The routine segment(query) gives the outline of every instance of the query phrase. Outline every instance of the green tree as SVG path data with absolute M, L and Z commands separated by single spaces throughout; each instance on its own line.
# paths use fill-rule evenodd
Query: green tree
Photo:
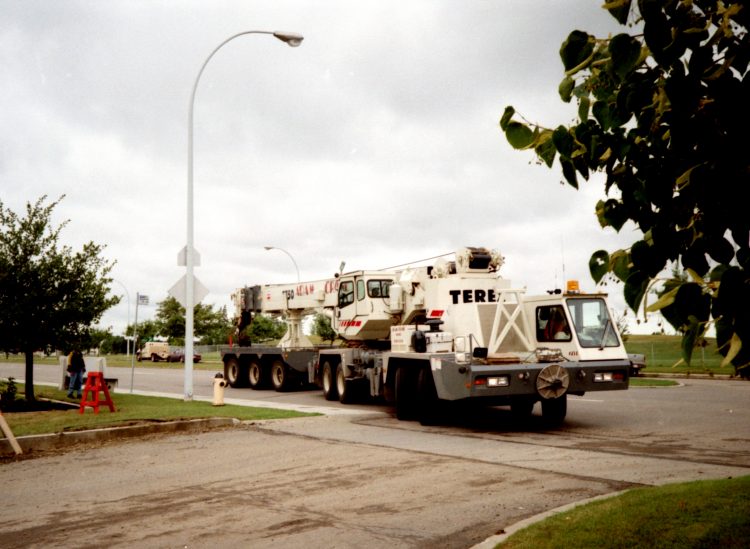
M 47 204 L 47 197 L 43 196 L 33 204 L 27 202 L 25 218 L 20 216 L 0 203 L 0 350 L 19 350 L 25 354 L 25 396 L 28 401 L 34 400 L 33 375 L 33 352 L 44 348 L 62 349 L 88 345 L 92 325 L 98 321 L 106 310 L 118 303 L 120 298 L 109 296 L 112 279 L 107 277 L 114 264 L 100 257 L 104 247 L 89 241 L 79 252 L 59 244 L 60 234 L 67 221 L 56 227 L 51 225 L 51 213 L 64 197 Z
M 101 347 L 102 343 L 112 337 L 111 330 L 98 328 L 94 327 L 89 330 L 89 335 L 86 341 L 83 342 L 81 346 L 82 350 L 88 350 Z
M 221 344 L 227 341 L 229 334 L 233 332 L 233 327 L 227 316 L 225 306 L 215 311 L 212 305 L 196 304 L 194 308 L 194 335 L 205 344 Z M 157 304 L 156 323 L 159 334 L 169 339 L 170 343 L 184 345 L 185 327 L 185 308 L 174 298 L 170 296 Z
M 287 329 L 286 325 L 283 321 L 261 314 L 257 314 L 253 316 L 251 324 L 245 328 L 245 336 L 249 337 L 251 341 L 260 342 L 280 339 L 285 334 Z M 242 342 L 245 338 L 241 337 Z
M 109 336 L 101 341 L 99 347 L 101 353 L 106 355 L 115 354 L 127 354 L 129 342 L 124 337 L 110 334 Z
M 600 226 L 619 230 L 631 220 L 643 234 L 629 249 L 593 252 L 589 265 L 594 281 L 613 280 L 624 284 L 624 298 L 633 311 L 671 311 L 663 316 L 683 334 L 683 358 L 689 363 L 693 348 L 711 324 L 715 326 L 719 349 L 738 371 L 749 369 L 750 360 L 750 221 L 744 197 L 750 176 L 747 134 L 750 126 L 750 95 L 748 22 L 750 9 L 737 0 L 641 0 L 635 5 L 629 0 L 612 0 L 603 6 L 622 24 L 634 23 L 643 31 L 600 39 L 580 30 L 572 31 L 559 50 L 565 73 L 557 91 L 564 102 L 577 101 L 579 114 L 574 124 L 551 129 L 520 119 L 512 106 L 507 106 L 499 124 L 513 148 L 531 150 L 550 168 L 557 157 L 565 181 L 575 188 L 594 171 L 606 174 L 605 196 L 595 207 Z M 646 298 L 668 265 L 680 264 L 689 275 L 689 280 L 672 280 L 658 301 L 649 305 Z
M 177 341 L 184 342 L 185 328 L 185 309 L 175 298 L 170 296 L 157 304 L 157 309 L 155 321 L 158 328 L 158 334 L 166 338 L 173 343 Z M 194 330 L 194 334 L 198 336 L 197 322 Z
M 320 337 L 322 341 L 329 341 L 333 343 L 337 336 L 331 325 L 330 319 L 325 315 L 318 313 L 314 317 L 312 327 L 312 333 Z
M 194 315 L 194 321 L 201 337 L 201 341 L 205 344 L 212 345 L 226 344 L 234 329 L 233 325 L 229 319 L 227 314 L 226 307 L 222 307 L 216 310 L 212 307 L 199 304 L 196 308 Z
M 126 336 L 132 337 L 137 331 L 137 340 L 134 349 L 136 350 L 140 348 L 142 342 L 153 340 L 159 333 L 159 327 L 156 321 L 148 319 L 148 320 L 140 321 L 137 326 L 133 325 L 128 325 L 126 332 Z

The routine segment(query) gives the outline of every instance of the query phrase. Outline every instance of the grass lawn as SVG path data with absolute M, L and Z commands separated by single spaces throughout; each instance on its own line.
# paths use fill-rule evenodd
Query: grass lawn
M 631 377 L 629 381 L 630 387 L 667 387 L 680 385 L 677 381 L 668 379 L 664 379 L 648 378 L 639 377 L 635 378 Z
M 738 549 L 750 546 L 750 475 L 740 478 L 709 481 L 700 481 L 656 487 L 634 489 L 616 497 L 590 503 L 546 519 L 514 534 L 495 548 L 499 549 L 532 548 L 538 549 L 637 548 L 707 548 Z
M 687 374 L 734 375 L 734 368 L 730 366 L 720 367 L 723 358 L 716 349 L 715 339 L 707 338 L 708 344 L 705 348 L 698 348 L 694 350 L 690 366 L 684 363 L 677 365 L 681 358 L 681 336 L 653 335 L 629 335 L 625 345 L 629 353 L 645 354 L 646 358 L 646 367 L 643 373 L 674 373 Z
M 285 410 L 247 407 L 234 405 L 214 406 L 209 402 L 197 401 L 187 402 L 177 399 L 117 393 L 110 393 L 116 409 L 113 413 L 105 406 L 100 408 L 100 412 L 96 415 L 91 408 L 87 408 L 84 414 L 80 414 L 78 408 L 37 412 L 3 413 L 4 416 L 16 437 L 25 435 L 51 433 L 127 425 L 143 421 L 164 421 L 216 417 L 230 417 L 242 420 L 256 420 L 290 418 L 314 415 Z M 76 402 L 66 398 L 66 392 L 45 386 L 35 386 L 35 393 L 38 399 L 46 398 L 70 402 Z M 0 391 L 5 389 L 5 382 L 0 382 Z

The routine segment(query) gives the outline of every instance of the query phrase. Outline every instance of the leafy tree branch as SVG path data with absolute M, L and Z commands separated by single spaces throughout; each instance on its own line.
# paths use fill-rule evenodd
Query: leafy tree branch
M 604 197 L 596 204 L 595 213 L 601 226 L 619 230 L 629 221 L 639 228 L 643 237 L 624 250 L 593 252 L 588 267 L 597 284 L 606 278 L 623 284 L 624 299 L 634 311 L 647 307 L 645 298 L 654 280 L 669 264 L 678 264 L 691 274 L 688 280 L 674 279 L 665 283 L 659 300 L 647 309 L 660 312 L 683 336 L 683 358 L 689 363 L 694 346 L 713 322 L 720 350 L 741 375 L 750 374 L 750 220 L 744 198 L 750 184 L 749 130 L 750 126 L 750 43 L 747 32 L 750 10 L 739 0 L 614 0 L 603 5 L 622 25 L 636 25 L 643 30 L 632 34 L 624 32 L 602 40 L 578 29 L 571 32 L 559 51 L 565 74 L 557 90 L 562 101 L 578 103 L 576 123 L 551 129 L 527 122 L 508 105 L 499 124 L 513 148 L 532 151 L 550 168 L 557 159 L 565 181 L 575 189 L 595 171 L 606 174 Z

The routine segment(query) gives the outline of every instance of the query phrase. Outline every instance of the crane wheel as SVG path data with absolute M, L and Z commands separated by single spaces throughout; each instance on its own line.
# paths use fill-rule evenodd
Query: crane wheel
M 404 366 L 399 366 L 396 372 L 395 379 L 395 405 L 396 417 L 400 420 L 413 420 L 416 416 L 416 397 L 417 381 L 415 373 L 412 368 L 408 368 Z
M 431 370 L 426 367 L 422 367 L 419 372 L 417 381 L 416 402 L 417 415 L 421 424 L 426 426 L 439 424 L 442 416 L 441 402 L 438 397 L 434 381 Z
M 286 366 L 282 360 L 276 359 L 271 366 L 271 384 L 278 393 L 289 389 L 290 383 L 290 375 Z
M 240 378 L 241 374 L 240 364 L 236 358 L 230 358 L 225 362 L 224 371 L 224 377 L 227 381 L 228 384 L 232 387 L 239 387 L 241 384 Z
M 354 383 L 346 379 L 345 374 L 345 368 L 343 364 L 339 364 L 336 369 L 336 389 L 338 393 L 339 402 L 346 404 L 353 402 L 355 400 L 354 395 Z
M 541 401 L 542 409 L 542 415 L 544 423 L 549 427 L 559 427 L 564 422 L 567 411 L 567 396 L 565 394 L 557 398 L 543 400 Z
M 248 383 L 251 388 L 256 389 L 260 389 L 264 387 L 265 381 L 264 370 L 260 363 L 256 360 L 251 360 L 248 365 Z
M 323 363 L 322 372 L 322 386 L 325 399 L 329 401 L 333 401 L 338 399 L 334 366 L 328 360 Z

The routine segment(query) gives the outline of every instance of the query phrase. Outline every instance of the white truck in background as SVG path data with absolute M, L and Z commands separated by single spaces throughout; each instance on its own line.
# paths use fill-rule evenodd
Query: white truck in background
M 289 328 L 278 347 L 247 345 L 225 347 L 220 351 L 229 385 L 261 388 L 270 385 L 280 392 L 300 383 L 317 383 L 326 399 L 347 403 L 366 396 L 382 398 L 394 406 L 398 419 L 417 419 L 426 425 L 441 420 L 449 402 L 471 401 L 492 405 L 508 405 L 519 418 L 530 415 L 536 402 L 541 402 L 542 417 L 551 425 L 561 424 L 566 415 L 568 394 L 581 395 L 591 391 L 624 390 L 629 386 L 630 360 L 609 311 L 605 294 L 583 294 L 574 282 L 565 290 L 532 297 L 497 274 L 504 260 L 498 252 L 484 248 L 464 248 L 457 251 L 453 262 L 441 259 L 431 266 L 389 271 L 359 271 L 340 274 L 330 279 L 294 284 L 253 286 L 237 290 L 233 295 L 238 331 L 250 323 L 254 314 L 283 315 Z M 336 347 L 314 347 L 300 329 L 303 316 L 317 312 L 327 314 L 336 333 L 347 345 Z

